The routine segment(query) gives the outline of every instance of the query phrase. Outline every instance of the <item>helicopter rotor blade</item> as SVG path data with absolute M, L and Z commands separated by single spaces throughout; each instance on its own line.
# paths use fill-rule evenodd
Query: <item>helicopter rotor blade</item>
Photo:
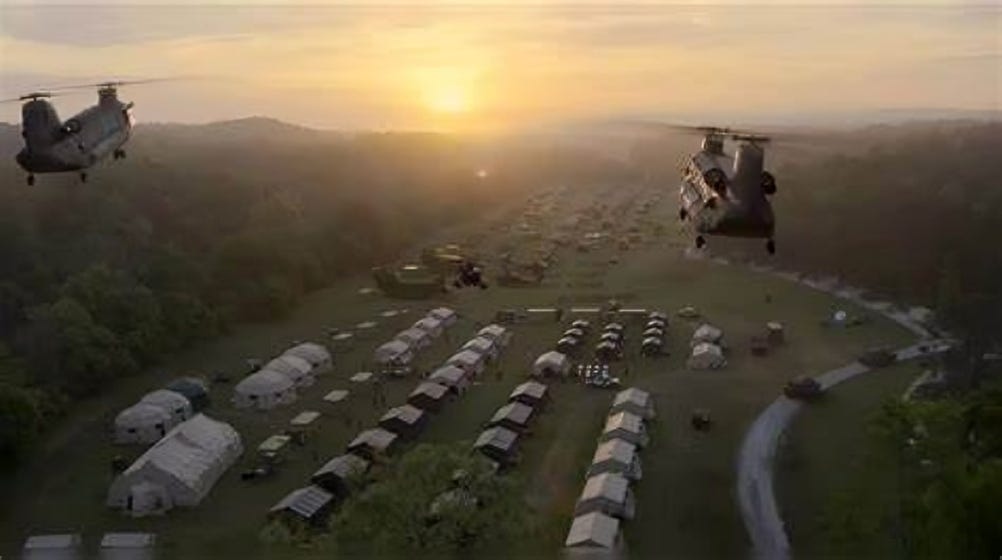
M 24 103 L 32 100 L 41 99 L 45 99 L 59 96 L 59 94 L 54 94 L 47 91 L 37 91 L 10 98 L 0 100 L 0 104 L 15 103 Z
M 102 82 L 83 84 L 75 84 L 48 88 L 53 91 L 66 91 L 88 89 L 111 87 L 115 88 L 125 86 L 137 85 L 181 80 L 186 78 L 170 77 L 165 78 L 157 78 L 124 80 L 113 80 Z

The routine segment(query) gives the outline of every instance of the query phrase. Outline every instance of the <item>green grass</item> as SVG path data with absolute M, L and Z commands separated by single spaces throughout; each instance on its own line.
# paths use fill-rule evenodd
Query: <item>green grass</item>
M 325 554 L 294 548 L 262 548 L 255 537 L 268 508 L 290 490 L 302 485 L 322 460 L 341 452 L 358 428 L 371 426 L 387 407 L 373 406 L 369 387 L 352 387 L 346 377 L 367 366 L 372 349 L 431 307 L 444 304 L 458 308 L 464 317 L 450 335 L 422 354 L 418 369 L 431 369 L 501 308 L 598 304 L 615 295 L 624 305 L 669 310 L 693 304 L 724 331 L 733 347 L 726 370 L 694 373 L 684 368 L 687 341 L 697 323 L 674 321 L 669 330 L 671 356 L 657 361 L 637 356 L 639 325 L 627 325 L 631 351 L 626 382 L 654 392 L 659 414 L 652 426 L 653 444 L 642 453 L 645 477 L 635 488 L 639 516 L 624 527 L 628 545 L 640 557 L 733 558 L 747 554 L 747 542 L 733 499 L 735 455 L 748 423 L 772 400 L 786 379 L 802 373 L 818 373 L 844 363 L 874 343 L 900 344 L 909 339 L 906 332 L 880 318 L 863 327 L 837 331 L 824 329 L 818 322 L 836 305 L 829 296 L 743 268 L 688 261 L 676 255 L 679 240 L 670 236 L 621 254 L 610 247 L 584 254 L 568 249 L 560 251 L 560 262 L 539 287 L 528 289 L 491 287 L 488 291 L 468 290 L 437 301 L 406 302 L 355 293 L 369 280 L 361 274 L 313 295 L 292 315 L 270 324 L 241 326 L 224 338 L 180 354 L 161 367 L 122 382 L 99 399 L 81 403 L 62 426 L 50 433 L 32 461 L 0 483 L 0 554 L 13 554 L 28 533 L 80 531 L 91 544 L 105 531 L 148 530 L 159 534 L 167 558 L 313 558 Z M 127 518 L 103 508 L 111 456 L 123 451 L 109 444 L 108 427 L 116 412 L 173 376 L 194 371 L 237 371 L 245 358 L 270 356 L 296 339 L 318 339 L 326 325 L 345 327 L 375 317 L 380 310 L 408 307 L 412 312 L 337 358 L 337 370 L 304 392 L 298 404 L 266 413 L 237 411 L 228 404 L 231 386 L 217 387 L 208 414 L 234 424 L 248 449 L 240 463 L 226 473 L 200 507 L 142 521 Z M 553 405 L 537 420 L 523 446 L 523 459 L 513 473 L 525 486 L 530 539 L 513 547 L 519 556 L 554 557 L 562 544 L 612 393 L 569 383 L 553 385 Z M 420 441 L 439 442 L 472 440 L 512 388 L 527 377 L 533 359 L 553 344 L 564 326 L 548 321 L 515 325 L 512 346 L 464 397 L 435 416 Z M 252 463 L 255 446 L 305 408 L 325 412 L 318 435 L 305 447 L 295 449 L 276 477 L 255 483 L 240 482 L 238 473 Z M 766 358 L 751 357 L 746 341 L 769 320 L 780 320 L 788 326 L 788 343 Z M 710 432 L 696 434 L 688 425 L 689 412 L 696 407 L 710 408 L 716 423 Z M 413 378 L 386 384 L 388 406 L 398 405 L 420 380 Z M 333 388 L 358 389 L 341 412 L 321 401 L 321 397 Z M 605 263 L 615 253 L 622 262 L 611 270 Z M 480 251 L 490 255 L 490 241 Z M 672 215 L 667 206 L 657 215 Z
M 871 422 L 886 399 L 899 398 L 909 383 L 921 373 L 914 364 L 902 364 L 875 371 L 836 387 L 821 400 L 804 409 L 796 419 L 781 450 L 777 468 L 778 496 L 792 547 L 798 558 L 902 558 L 897 511 L 899 496 L 897 470 L 892 450 L 872 433 Z

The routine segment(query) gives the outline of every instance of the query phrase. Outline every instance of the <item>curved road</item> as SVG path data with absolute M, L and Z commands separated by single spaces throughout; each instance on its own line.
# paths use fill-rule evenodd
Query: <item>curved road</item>
M 743 522 L 751 539 L 754 558 L 783 560 L 790 557 L 790 547 L 773 490 L 773 467 L 781 436 L 802 406 L 801 402 L 781 395 L 757 417 L 747 432 L 741 446 L 737 466 L 737 497 Z M 851 289 L 835 290 L 834 284 L 800 279 L 795 273 L 778 272 L 758 267 L 759 272 L 769 272 L 850 301 L 860 306 L 882 314 L 920 337 L 923 341 L 899 350 L 894 354 L 897 361 L 909 360 L 924 355 L 941 353 L 949 349 L 950 343 L 945 340 L 930 340 L 930 333 L 906 313 L 895 309 L 887 302 L 869 302 L 859 297 L 859 291 Z M 858 362 L 853 362 L 815 377 L 824 390 L 869 371 L 870 368 Z

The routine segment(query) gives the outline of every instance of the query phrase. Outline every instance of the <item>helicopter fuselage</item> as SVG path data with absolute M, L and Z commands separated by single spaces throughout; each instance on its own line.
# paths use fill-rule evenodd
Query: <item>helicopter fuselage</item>
M 34 99 L 25 103 L 22 109 L 24 147 L 16 156 L 17 163 L 28 173 L 50 173 L 76 171 L 87 169 L 111 154 L 119 154 L 122 147 L 130 137 L 133 120 L 130 112 L 131 104 L 122 103 L 112 91 L 101 91 L 97 105 L 88 108 L 62 123 L 52 104 L 43 99 Z
M 722 151 L 722 139 L 718 143 L 709 138 L 703 145 L 703 149 L 689 158 L 684 168 L 680 191 L 680 215 L 686 219 L 697 234 L 755 238 L 771 238 L 774 233 L 775 221 L 771 205 L 763 189 L 763 149 L 754 143 L 745 143 L 738 147 L 735 158 Z

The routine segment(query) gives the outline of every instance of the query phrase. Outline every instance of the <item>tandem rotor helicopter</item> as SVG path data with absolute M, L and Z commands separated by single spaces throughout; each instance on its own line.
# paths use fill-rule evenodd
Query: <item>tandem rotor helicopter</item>
M 28 174 L 26 180 L 29 186 L 34 184 L 36 174 L 78 171 L 81 182 L 86 182 L 88 169 L 109 155 L 116 159 L 125 158 L 126 153 L 123 147 L 129 139 L 134 121 L 131 112 L 134 103 L 120 101 L 116 90 L 121 86 L 153 82 L 158 80 L 135 80 L 131 81 L 111 81 L 102 83 L 54 88 L 50 91 L 37 91 L 1 102 L 22 102 L 22 135 L 25 147 L 16 155 L 16 161 Z M 60 120 L 54 106 L 47 100 L 60 94 L 55 92 L 97 88 L 98 100 L 97 104 L 64 121 Z

